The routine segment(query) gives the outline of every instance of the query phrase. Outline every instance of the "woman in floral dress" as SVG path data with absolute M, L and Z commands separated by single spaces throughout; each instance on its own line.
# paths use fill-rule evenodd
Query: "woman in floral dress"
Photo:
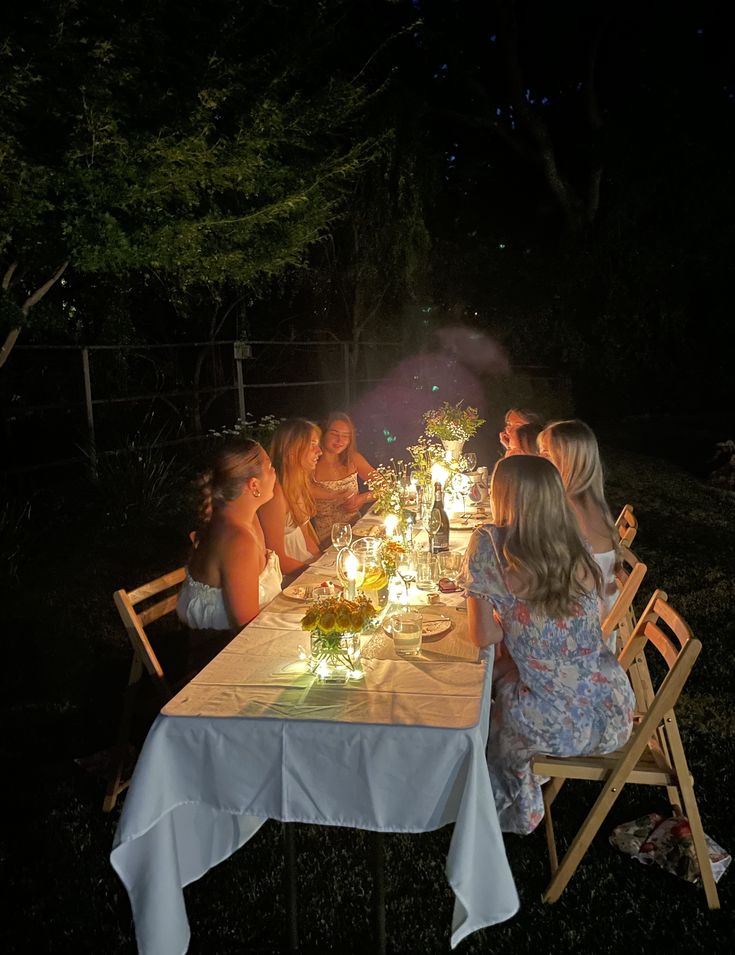
M 502 830 L 526 835 L 535 829 L 543 817 L 542 779 L 531 771 L 531 758 L 538 753 L 568 756 L 608 753 L 625 744 L 632 730 L 634 698 L 625 673 L 602 639 L 598 607 L 601 574 L 583 541 L 556 467 L 541 457 L 518 455 L 500 460 L 494 470 L 491 491 L 494 522 L 475 530 L 466 552 L 460 581 L 468 598 L 469 635 L 479 646 L 500 645 L 493 673 L 494 689 L 487 754 L 487 759 Z
M 370 491 L 359 493 L 358 478 L 365 481 L 375 469 L 356 449 L 353 422 L 345 412 L 335 412 L 330 415 L 325 424 L 321 440 L 322 455 L 316 465 L 313 484 L 311 490 L 316 508 L 314 527 L 318 538 L 323 545 L 329 545 L 333 523 L 355 523 L 360 516 L 360 508 L 374 499 Z

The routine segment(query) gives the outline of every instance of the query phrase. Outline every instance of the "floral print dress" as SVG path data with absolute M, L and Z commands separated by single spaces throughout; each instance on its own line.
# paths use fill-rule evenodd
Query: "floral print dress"
M 531 772 L 531 759 L 537 753 L 565 756 L 604 754 L 625 745 L 633 725 L 634 696 L 626 675 L 602 639 L 597 594 L 593 591 L 581 598 L 575 615 L 555 620 L 537 612 L 509 591 L 504 578 L 503 542 L 504 530 L 489 524 L 475 530 L 466 551 L 459 583 L 467 595 L 491 602 L 504 632 L 503 644 L 516 666 L 496 681 L 486 756 L 502 831 L 530 834 L 543 818 L 542 782 L 547 781 Z

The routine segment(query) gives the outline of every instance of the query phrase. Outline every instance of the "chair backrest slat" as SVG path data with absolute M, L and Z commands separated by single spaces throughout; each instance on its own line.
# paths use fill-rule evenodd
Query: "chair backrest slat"
M 181 567 L 139 587 L 134 590 L 128 592 L 128 596 L 130 603 L 134 606 L 145 600 L 182 583 L 185 578 L 185 568 Z
M 608 637 L 621 623 L 629 613 L 642 581 L 647 571 L 647 566 L 639 560 L 626 545 L 621 548 L 621 558 L 616 573 L 616 580 L 619 590 L 616 600 L 603 622 L 602 629 L 604 637 Z
M 177 592 L 140 612 L 138 615 L 141 625 L 144 627 L 165 615 L 175 609 L 178 597 L 178 592 Z
M 629 544 L 633 541 L 637 533 L 638 527 L 638 520 L 634 513 L 634 505 L 626 504 L 623 508 L 615 523 L 619 533 L 621 542 Z

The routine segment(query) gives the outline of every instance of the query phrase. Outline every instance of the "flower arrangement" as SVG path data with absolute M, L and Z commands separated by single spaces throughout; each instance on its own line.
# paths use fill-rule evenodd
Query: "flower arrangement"
M 403 545 L 397 541 L 385 541 L 381 548 L 381 561 L 386 574 L 387 578 L 394 576 L 401 557 L 405 553 L 405 549 Z
M 418 484 L 425 486 L 431 486 L 432 482 L 431 472 L 434 465 L 439 464 L 446 465 L 445 452 L 442 446 L 431 441 L 423 434 L 415 444 L 406 448 L 412 459 L 412 478 Z
M 367 478 L 367 483 L 375 499 L 374 512 L 380 515 L 393 514 L 400 515 L 402 504 L 402 488 L 400 476 L 395 468 L 380 464 Z
M 425 427 L 425 434 L 443 441 L 467 440 L 473 436 L 485 421 L 479 417 L 477 408 L 469 407 L 462 407 L 464 402 L 460 401 L 454 405 L 444 401 L 440 408 L 430 410 L 424 413 Z
M 358 634 L 374 623 L 375 609 L 369 598 L 360 593 L 353 601 L 340 596 L 327 597 L 312 604 L 302 619 L 301 624 L 303 629 L 311 631 L 311 668 L 321 679 L 338 681 L 349 678 L 359 678 L 363 675 L 359 665 L 360 649 Z

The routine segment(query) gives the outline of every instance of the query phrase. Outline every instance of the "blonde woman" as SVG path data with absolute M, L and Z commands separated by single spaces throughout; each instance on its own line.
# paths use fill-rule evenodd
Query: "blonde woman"
M 566 420 L 551 423 L 538 436 L 539 453 L 550 460 L 558 468 L 570 504 L 578 521 L 583 537 L 589 546 L 602 574 L 603 584 L 600 612 L 603 620 L 616 600 L 615 568 L 618 557 L 618 536 L 611 513 L 605 498 L 603 472 L 596 438 L 590 427 L 580 420 Z
M 531 758 L 537 753 L 572 756 L 611 752 L 626 743 L 632 728 L 634 697 L 625 673 L 602 639 L 597 600 L 600 572 L 584 544 L 557 470 L 543 457 L 518 455 L 499 460 L 492 475 L 491 494 L 494 522 L 475 530 L 465 555 L 460 582 L 467 596 L 469 635 L 479 647 L 502 644 L 503 655 L 494 669 L 495 699 L 491 713 L 487 758 L 501 829 L 524 835 L 534 830 L 543 817 L 542 780 L 530 771 Z
M 310 521 L 316 511 L 312 493 L 312 483 L 315 466 L 321 454 L 320 430 L 316 424 L 303 418 L 295 418 L 282 422 L 274 433 L 270 453 L 277 477 L 273 496 L 260 510 L 258 515 L 267 546 L 277 553 L 284 574 L 289 575 L 301 570 L 322 552 Z
M 275 482 L 275 472 L 267 454 L 256 441 L 244 440 L 225 447 L 216 455 L 211 468 L 200 481 L 200 525 L 197 535 L 197 545 L 192 554 L 177 602 L 177 616 L 193 630 L 236 631 L 253 619 L 262 607 L 280 593 L 282 578 L 277 554 L 267 550 L 257 515 L 259 509 L 272 498 Z
M 360 507 L 374 499 L 369 491 L 359 493 L 358 478 L 365 481 L 375 468 L 356 449 L 354 424 L 345 412 L 334 412 L 327 418 L 321 440 L 322 455 L 316 466 L 312 491 L 316 506 L 314 525 L 319 541 L 329 542 L 332 525 L 336 523 L 354 523 L 360 516 Z

